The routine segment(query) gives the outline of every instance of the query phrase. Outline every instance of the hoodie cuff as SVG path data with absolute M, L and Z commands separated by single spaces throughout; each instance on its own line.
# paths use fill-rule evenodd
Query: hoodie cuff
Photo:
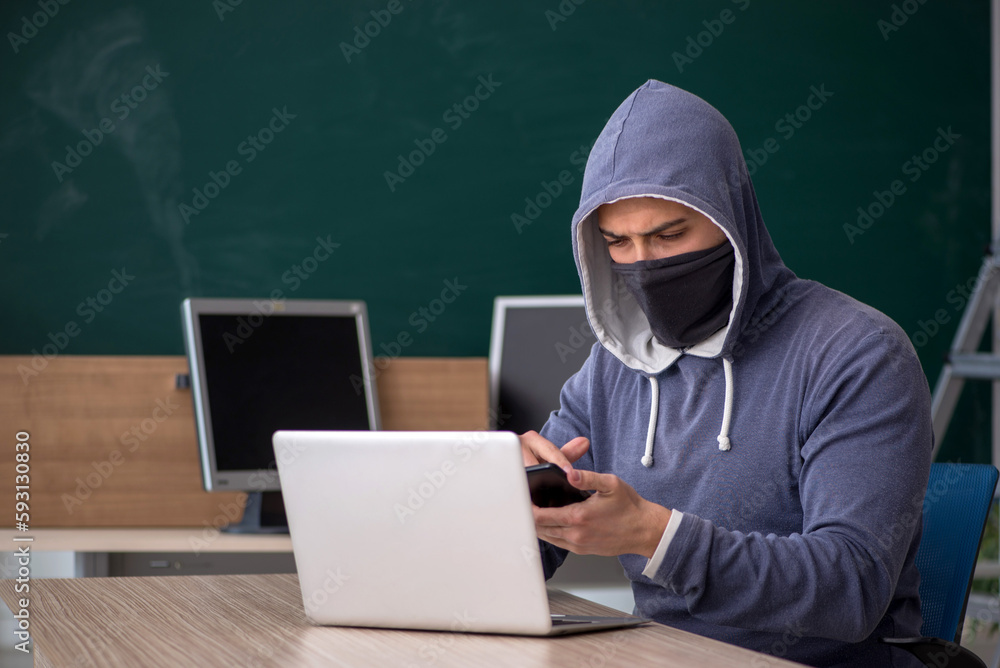
M 670 518 L 659 543 L 653 555 L 648 561 L 641 574 L 652 579 L 660 568 L 669 546 L 680 526 L 683 515 L 680 511 L 672 510 Z

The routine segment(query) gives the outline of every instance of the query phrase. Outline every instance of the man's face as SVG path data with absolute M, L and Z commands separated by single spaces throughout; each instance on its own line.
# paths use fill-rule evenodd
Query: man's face
M 601 205 L 597 211 L 599 229 L 608 243 L 608 249 L 613 261 L 621 264 L 664 258 L 685 253 L 708 249 L 722 244 L 727 238 L 724 232 L 704 215 L 682 204 L 673 201 L 649 197 L 638 197 L 625 199 Z

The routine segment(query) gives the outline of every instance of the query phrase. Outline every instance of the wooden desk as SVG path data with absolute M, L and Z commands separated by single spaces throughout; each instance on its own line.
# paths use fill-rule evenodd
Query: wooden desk
M 0 543 L 5 549 L 18 544 L 12 541 L 17 537 L 31 536 L 35 539 L 31 544 L 33 551 L 54 551 L 100 553 L 161 552 L 221 553 L 290 553 L 292 549 L 289 534 L 234 534 L 215 531 L 205 526 L 186 528 L 40 528 L 24 533 L 11 529 L 0 529 Z
M 288 534 L 239 534 L 220 532 L 208 526 L 181 528 L 53 528 L 33 529 L 26 533 L 0 528 L 0 546 L 5 550 L 14 550 L 18 545 L 30 544 L 33 553 L 52 552 L 72 553 L 71 561 L 59 560 L 60 568 L 53 572 L 43 570 L 43 577 L 141 576 L 285 573 L 295 572 L 291 541 Z M 35 539 L 29 543 L 15 542 L 27 536 Z M 0 572 L 0 578 L 8 576 Z
M 298 581 L 295 575 L 266 575 L 193 576 L 35 580 L 30 581 L 30 620 L 36 667 L 89 666 L 115 667 L 238 666 L 254 667 L 403 666 L 407 667 L 488 666 L 528 668 L 559 666 L 654 665 L 664 668 L 768 666 L 774 668 L 799 665 L 657 624 L 636 628 L 557 638 L 536 638 L 310 626 L 305 619 Z M 553 613 L 618 615 L 611 609 L 550 589 Z M 0 596 L 11 609 L 19 609 L 12 579 L 0 581 Z
M 269 565 L 284 563 L 291 564 L 292 545 L 288 534 L 234 534 L 210 531 L 203 527 L 184 528 L 44 528 L 22 533 L 12 529 L 0 529 L 0 548 L 12 551 L 20 544 L 13 539 L 30 536 L 35 539 L 30 544 L 33 552 L 76 552 L 75 577 L 114 575 L 192 575 L 291 572 L 295 569 L 261 570 Z M 558 587 L 580 592 L 590 588 L 630 588 L 616 557 L 570 555 L 549 583 Z M 169 573 L 115 570 L 108 556 L 147 555 L 158 558 L 168 556 L 183 564 L 179 569 L 172 565 Z M 208 557 L 213 557 L 214 570 L 201 568 Z M 257 563 L 250 560 L 254 555 L 266 557 Z M 283 562 L 274 555 L 288 555 L 288 559 Z M 56 577 L 68 577 L 71 573 L 61 573 Z

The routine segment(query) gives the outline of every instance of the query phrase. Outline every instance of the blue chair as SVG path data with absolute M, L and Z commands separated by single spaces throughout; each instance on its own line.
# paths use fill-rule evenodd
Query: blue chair
M 923 623 L 920 638 L 886 639 L 882 641 L 910 652 L 929 667 L 947 666 L 951 668 L 986 668 L 986 664 L 976 655 L 959 645 L 975 564 L 998 479 L 998 469 L 992 465 L 972 464 L 933 463 L 923 507 L 923 532 L 915 563 L 921 575 L 919 590 Z

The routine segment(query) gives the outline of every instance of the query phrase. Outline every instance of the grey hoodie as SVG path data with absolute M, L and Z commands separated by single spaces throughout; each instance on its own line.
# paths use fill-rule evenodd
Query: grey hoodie
M 559 446 L 579 435 L 591 439 L 590 451 L 575 466 L 619 476 L 647 499 L 679 512 L 653 561 L 639 555 L 619 556 L 632 585 L 638 614 L 699 634 L 816 666 L 914 666 L 909 655 L 877 642 L 878 637 L 919 636 L 918 573 L 914 563 L 932 449 L 929 388 L 917 356 L 904 332 L 884 314 L 815 282 L 799 279 L 782 262 L 765 227 L 735 132 L 719 112 L 698 97 L 658 81 L 649 81 L 627 98 L 611 117 L 588 157 L 579 208 L 572 220 L 572 241 L 590 323 L 598 340 L 583 367 L 562 389 L 561 402 L 540 433 Z M 730 324 L 699 344 L 677 351 L 653 338 L 647 318 L 611 268 L 607 245 L 597 228 L 596 209 L 604 203 L 640 195 L 677 201 L 703 213 L 725 232 L 736 252 Z M 565 558 L 565 551 L 542 543 L 547 578 Z

